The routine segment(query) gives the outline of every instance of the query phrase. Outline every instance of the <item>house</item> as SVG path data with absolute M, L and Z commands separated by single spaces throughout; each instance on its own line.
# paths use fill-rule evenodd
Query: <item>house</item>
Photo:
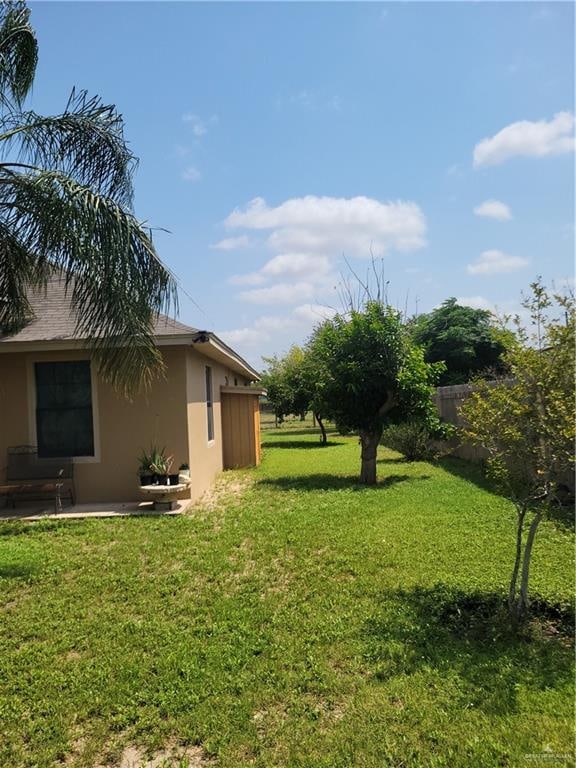
M 35 316 L 32 321 L 16 334 L 0 336 L 0 485 L 5 479 L 7 451 L 11 446 L 37 445 L 38 457 L 73 457 L 76 499 L 78 503 L 109 502 L 131 502 L 139 500 L 138 455 L 153 444 L 164 448 L 174 458 L 173 473 L 183 462 L 190 465 L 191 483 L 185 497 L 195 499 L 211 486 L 214 478 L 222 469 L 260 463 L 258 398 L 262 391 L 247 385 L 258 380 L 258 374 L 246 361 L 211 332 L 194 329 L 165 316 L 158 316 L 153 330 L 166 366 L 166 376 L 158 378 L 149 390 L 129 401 L 101 379 L 84 340 L 75 336 L 75 318 L 64 282 L 54 277 L 43 290 L 30 292 L 29 299 Z

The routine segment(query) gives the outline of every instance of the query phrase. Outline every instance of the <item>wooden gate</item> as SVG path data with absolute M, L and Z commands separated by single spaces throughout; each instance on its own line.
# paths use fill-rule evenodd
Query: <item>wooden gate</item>
M 230 469 L 259 465 L 261 456 L 260 437 L 260 421 L 259 398 L 261 390 L 245 387 L 221 387 L 221 409 L 222 429 L 223 463 L 224 469 Z

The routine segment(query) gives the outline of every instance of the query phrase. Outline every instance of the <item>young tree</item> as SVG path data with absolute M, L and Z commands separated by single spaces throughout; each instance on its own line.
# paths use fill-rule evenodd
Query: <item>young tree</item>
M 459 305 L 454 297 L 443 302 L 441 306 L 429 313 L 421 315 L 410 323 L 414 342 L 425 348 L 425 358 L 427 362 L 445 361 L 446 369 L 439 379 L 440 385 L 465 383 L 485 370 L 498 373 L 504 370 L 503 357 L 507 335 L 497 328 L 493 317 L 489 311 Z
M 531 557 L 538 526 L 555 502 L 558 490 L 574 467 L 575 412 L 574 403 L 575 339 L 575 308 L 573 298 L 550 294 L 538 280 L 531 285 L 532 295 L 522 303 L 530 313 L 532 332 L 525 332 L 518 321 L 515 342 L 505 354 L 504 361 L 509 370 L 509 378 L 498 382 L 478 382 L 473 393 L 461 409 L 467 424 L 466 434 L 476 443 L 485 447 L 489 454 L 488 464 L 490 472 L 502 490 L 515 503 L 517 514 L 515 557 L 510 584 L 508 602 L 512 618 L 517 622 L 525 617 L 529 606 L 528 592 Z
M 63 275 L 71 294 L 73 306 L 79 310 L 77 333 L 88 340 L 100 364 L 100 373 L 123 391 L 134 391 L 162 369 L 162 359 L 153 339 L 152 320 L 157 313 L 176 301 L 176 284 L 161 262 L 149 236 L 132 211 L 132 176 L 136 162 L 123 137 L 123 120 L 114 107 L 104 105 L 99 99 L 73 92 L 62 114 L 45 117 L 22 107 L 33 84 L 37 61 L 37 41 L 24 3 L 4 2 L 0 8 L 0 333 L 14 332 L 31 318 L 26 290 L 45 286 L 54 269 Z
M 266 389 L 268 402 L 273 406 L 276 423 L 283 421 L 285 415 L 289 414 L 291 405 L 289 395 L 285 388 L 285 384 L 283 376 L 283 370 L 282 359 L 275 356 L 271 357 L 263 357 L 266 368 L 261 377 L 261 385 Z
M 273 405 L 276 416 L 281 422 L 285 416 L 292 414 L 303 417 L 310 408 L 313 395 L 313 382 L 311 378 L 311 372 L 307 363 L 305 350 L 294 344 L 283 358 L 274 357 L 262 359 L 268 366 L 262 377 L 262 385 L 267 389 L 268 399 Z
M 385 422 L 407 413 L 433 421 L 437 419 L 431 399 L 431 388 L 443 365 L 428 365 L 424 360 L 422 350 L 412 345 L 397 311 L 377 301 L 368 300 L 363 310 L 352 310 L 347 316 L 337 315 L 316 328 L 308 344 L 307 353 L 315 383 L 314 405 L 323 415 L 334 420 L 339 427 L 358 432 L 361 445 L 361 463 L 360 482 L 370 485 L 376 483 L 376 455 Z

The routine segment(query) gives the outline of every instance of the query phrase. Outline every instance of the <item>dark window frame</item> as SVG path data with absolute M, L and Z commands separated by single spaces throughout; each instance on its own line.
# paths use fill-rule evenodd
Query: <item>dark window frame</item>
M 94 416 L 94 401 L 90 360 L 71 360 L 69 361 L 34 361 L 35 407 L 36 443 L 39 458 L 51 458 L 96 459 L 96 446 Z M 67 435 L 63 441 L 58 443 L 58 429 Z M 70 427 L 66 431 L 66 422 Z

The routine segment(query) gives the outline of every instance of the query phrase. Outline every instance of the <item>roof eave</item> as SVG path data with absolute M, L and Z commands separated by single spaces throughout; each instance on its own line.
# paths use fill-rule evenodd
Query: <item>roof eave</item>
M 199 331 L 194 341 L 194 344 L 206 345 L 206 348 L 217 353 L 217 355 L 208 355 L 217 359 L 220 355 L 225 359 L 221 362 L 226 362 L 232 369 L 237 371 L 252 381 L 260 381 L 260 374 L 246 361 L 217 336 L 213 333 L 208 331 Z M 205 354 L 206 352 L 203 348 L 201 353 Z
M 228 364 L 230 368 L 245 376 L 252 381 L 260 381 L 260 374 L 240 356 L 213 333 L 206 331 L 187 334 L 159 335 L 155 337 L 156 344 L 160 347 L 173 346 L 203 346 L 202 353 Z M 38 341 L 5 341 L 0 344 L 0 353 L 82 350 L 90 351 L 86 341 L 81 339 L 54 339 Z M 210 354 L 209 350 L 214 353 Z

